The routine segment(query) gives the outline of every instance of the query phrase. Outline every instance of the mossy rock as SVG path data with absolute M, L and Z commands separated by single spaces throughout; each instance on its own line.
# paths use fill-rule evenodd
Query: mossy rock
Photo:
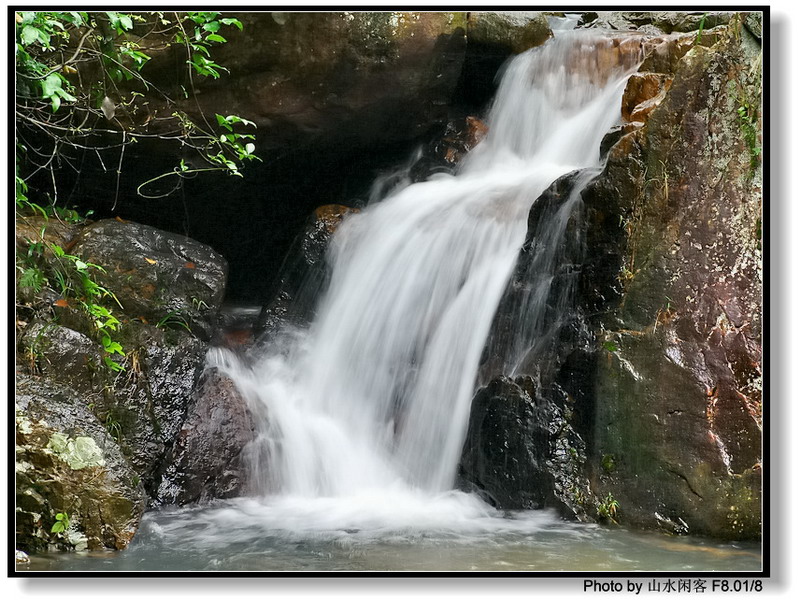
M 16 546 L 27 552 L 39 552 L 52 549 L 124 549 L 134 536 L 145 507 L 145 493 L 137 475 L 125 459 L 118 446 L 77 393 L 64 386 L 20 374 L 17 381 L 16 424 Z M 69 524 L 61 531 L 55 526 L 57 522 Z

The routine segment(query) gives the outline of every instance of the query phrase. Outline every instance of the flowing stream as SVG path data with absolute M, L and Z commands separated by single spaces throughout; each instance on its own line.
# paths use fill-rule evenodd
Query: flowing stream
M 396 187 L 387 197 L 345 220 L 335 234 L 330 248 L 331 280 L 308 330 L 293 332 L 258 360 L 245 363 L 223 349 L 213 352 L 209 361 L 229 374 L 246 396 L 259 425 L 258 439 L 247 448 L 253 472 L 253 496 L 202 507 L 158 511 L 147 515 L 132 547 L 117 561 L 102 560 L 105 569 L 178 569 L 313 570 L 461 570 L 756 569 L 760 563 L 755 547 L 735 547 L 696 540 L 670 541 L 663 537 L 563 522 L 549 511 L 502 512 L 473 495 L 453 489 L 480 360 L 495 313 L 526 236 L 528 212 L 537 198 L 557 177 L 575 170 L 600 167 L 600 139 L 619 119 L 621 96 L 628 76 L 637 68 L 640 55 L 605 38 L 562 32 L 544 46 L 522 54 L 507 65 L 488 119 L 489 133 L 452 174 L 440 174 L 425 182 Z

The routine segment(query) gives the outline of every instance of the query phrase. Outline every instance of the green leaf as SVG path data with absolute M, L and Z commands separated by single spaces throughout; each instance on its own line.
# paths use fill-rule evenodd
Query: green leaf
M 207 56 L 205 57 L 210 57 L 210 53 L 208 49 L 204 45 L 200 44 L 191 44 L 192 49 L 198 52 L 201 52 Z
M 20 288 L 31 288 L 37 292 L 41 291 L 45 280 L 43 273 L 37 267 L 32 267 L 23 271 L 18 284 Z
M 44 45 L 49 44 L 49 37 L 37 27 L 30 25 L 26 25 L 21 31 L 20 38 L 24 45 L 30 45 L 37 41 L 41 42 Z
M 203 29 L 209 32 L 214 33 L 219 30 L 221 26 L 220 22 L 215 20 L 206 23 L 203 25 Z
M 226 25 L 233 25 L 235 26 L 240 30 L 244 29 L 242 24 L 238 19 L 234 18 L 222 18 L 224 19 L 220 19 L 220 22 Z
M 133 23 L 130 17 L 127 15 L 115 12 L 106 12 L 112 27 L 116 30 L 117 34 L 121 34 L 133 28 Z
M 107 367 L 113 371 L 118 372 L 126 370 L 124 367 L 110 358 L 110 356 L 104 356 L 104 362 Z
M 618 347 L 614 342 L 610 341 L 607 341 L 603 343 L 603 348 L 609 352 L 613 353 L 618 351 Z
M 56 73 L 53 73 L 41 81 L 42 91 L 42 95 L 49 98 L 55 94 L 62 88 L 62 76 Z
M 220 43 L 226 43 L 227 41 L 225 38 L 220 35 L 213 33 L 208 35 L 206 39 L 209 41 L 212 41 Z

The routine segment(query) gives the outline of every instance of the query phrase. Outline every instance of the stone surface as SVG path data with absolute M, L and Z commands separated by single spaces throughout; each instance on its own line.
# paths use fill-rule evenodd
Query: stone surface
M 115 381 L 112 394 L 98 405 L 95 412 L 117 438 L 124 452 L 142 480 L 148 493 L 152 495 L 157 484 L 156 473 L 177 436 L 191 405 L 193 391 L 201 373 L 207 345 L 184 330 L 166 330 L 131 321 L 123 328 L 121 340 L 127 355 L 123 362 L 126 369 Z
M 594 447 L 595 489 L 601 496 L 609 492 L 620 502 L 623 521 L 637 526 L 661 527 L 664 522 L 684 523 L 687 532 L 731 539 L 760 537 L 761 517 L 761 223 L 760 116 L 755 108 L 760 102 L 760 47 L 736 18 L 712 48 L 696 44 L 675 62 L 662 61 L 675 79 L 660 105 L 652 110 L 643 127 L 622 137 L 611 149 L 605 172 L 583 192 L 587 221 L 587 258 L 581 284 L 584 306 L 592 318 L 600 349 L 596 366 Z M 599 467 L 603 456 L 614 456 L 612 473 Z
M 632 75 L 629 79 L 622 100 L 622 116 L 627 122 L 643 121 L 664 98 L 672 82 L 672 76 L 658 73 L 647 73 L 639 72 Z
M 80 396 L 67 387 L 41 379 L 18 374 L 16 405 L 16 523 L 17 547 L 27 552 L 36 552 L 51 549 L 124 549 L 131 540 L 145 508 L 145 493 L 136 473 L 127 462 L 113 439 L 85 404 Z M 58 513 L 67 515 L 70 527 L 62 532 L 51 532 Z
M 103 220 L 84 228 L 77 237 L 72 251 L 84 261 L 102 265 L 105 272 L 96 275 L 99 283 L 113 292 L 130 318 L 141 318 L 152 323 L 170 327 L 188 327 L 196 335 L 206 340 L 210 339 L 214 319 L 224 295 L 227 272 L 227 261 L 209 247 L 189 238 L 137 223 L 114 220 Z
M 18 351 L 28 371 L 32 373 L 37 373 L 55 381 L 68 385 L 80 393 L 91 396 L 101 395 L 107 379 L 102 359 L 103 352 L 100 345 L 84 334 L 53 322 L 46 322 L 37 318 L 25 328 L 21 336 Z
M 103 221 L 82 227 L 67 250 L 104 269 L 92 268 L 92 272 L 125 306 L 124 310 L 107 297 L 101 300 L 120 322 L 112 337 L 125 354 L 113 356 L 121 370 L 112 372 L 102 360 L 105 356 L 94 321 L 76 297 L 61 297 L 48 287 L 34 293 L 17 318 L 17 358 L 19 419 L 34 424 L 57 442 L 41 449 L 29 437 L 23 440 L 25 454 L 45 465 L 43 456 L 58 450 L 67 458 L 93 444 L 102 450 L 100 457 L 136 488 L 136 502 L 145 502 L 145 493 L 155 490 L 155 474 L 185 420 L 208 344 L 188 331 L 193 327 L 202 336 L 209 336 L 225 284 L 225 261 L 198 242 L 140 225 L 115 221 Z M 36 551 L 80 547 L 124 547 L 134 533 L 140 514 L 134 511 L 124 531 L 115 510 L 125 504 L 113 494 L 130 494 L 119 481 L 100 470 L 101 463 L 80 466 L 68 458 L 63 461 L 71 471 L 47 458 L 48 468 L 59 468 L 57 476 L 33 468 L 25 471 L 27 478 L 18 478 L 17 496 L 30 504 L 32 497 L 38 502 L 22 518 L 23 536 Z M 55 513 L 73 511 L 79 521 L 87 523 L 84 534 L 73 530 L 74 538 L 48 535 Z M 37 259 L 53 282 L 60 266 L 58 257 L 46 253 Z M 169 309 L 181 320 L 154 319 L 169 307 L 185 307 Z M 93 504 L 108 501 L 109 508 L 97 511 Z M 84 494 L 86 505 L 73 498 Z M 103 456 L 107 446 L 114 460 Z M 143 312 L 156 322 L 147 324 Z
M 499 415 L 488 411 L 486 398 L 476 397 L 477 422 L 509 423 L 504 440 L 496 424 L 475 440 L 475 423 L 471 421 L 469 452 L 484 445 L 482 464 L 475 457 L 467 461 L 477 488 L 486 488 L 510 502 L 548 502 L 520 496 L 529 477 L 545 487 L 538 494 L 575 489 L 570 505 L 582 507 L 584 518 L 601 519 L 601 503 L 610 497 L 620 503 L 616 519 L 627 525 L 730 539 L 757 539 L 761 534 L 761 219 L 760 114 L 760 45 L 735 16 L 729 25 L 701 34 L 638 38 L 646 55 L 640 74 L 633 77 L 621 110 L 637 120 L 608 133 L 601 149 L 609 157 L 602 173 L 572 173 L 560 179 L 535 203 L 530 215 L 528 236 L 516 270 L 498 310 L 479 376 Z M 517 414 L 526 431 L 542 430 L 533 415 L 545 400 L 557 406 L 571 430 L 573 451 L 585 444 L 586 462 L 574 461 L 573 481 L 591 481 L 587 486 L 559 483 L 557 475 L 572 469 L 539 462 L 533 471 L 520 470 L 520 457 L 535 444 L 516 438 L 512 414 Z M 564 232 L 557 251 L 547 258 L 555 233 L 551 218 L 570 203 L 576 192 L 581 198 L 562 226 Z M 537 384 L 532 388 L 517 381 L 498 384 L 498 377 L 509 372 L 528 374 Z M 543 262 L 551 261 L 541 287 L 536 282 Z M 496 466 L 501 458 L 513 466 L 506 475 Z M 532 302 L 542 304 L 544 312 L 528 310 Z M 537 323 L 528 315 L 544 315 Z
M 467 36 L 468 44 L 491 46 L 512 54 L 516 54 L 545 43 L 553 34 L 543 13 L 533 12 L 495 12 L 473 11 L 468 13 L 467 24 Z
M 584 519 L 591 506 L 588 480 L 581 474 L 586 451 L 583 442 L 566 422 L 561 407 L 545 398 L 543 391 L 532 377 L 519 377 L 515 381 L 501 376 L 478 391 L 473 400 L 468 431 L 459 469 L 460 478 L 495 506 L 505 509 L 523 509 L 556 507 L 565 515 Z
M 306 325 L 311 317 L 318 296 L 327 284 L 329 276 L 329 267 L 326 261 L 326 252 L 333 233 L 347 215 L 357 213 L 358 209 L 337 205 L 326 205 L 317 208 L 308 219 L 304 230 L 298 235 L 284 261 L 269 300 L 262 310 L 257 323 L 257 345 L 261 346 L 269 341 L 286 325 L 301 326 Z
M 184 504 L 207 501 L 211 499 L 235 497 L 248 493 L 249 465 L 246 459 L 247 445 L 255 438 L 253 420 L 244 398 L 231 379 L 217 369 L 210 369 L 204 373 L 195 391 L 194 404 L 176 439 L 175 443 L 162 469 L 154 500 L 161 504 Z
M 652 34 L 695 31 L 701 29 L 708 29 L 727 24 L 734 15 L 729 12 L 688 12 L 666 11 L 640 12 L 613 12 L 606 11 L 595 13 L 585 13 L 582 26 L 591 28 L 606 29 L 621 31 L 638 31 Z
M 222 105 L 227 113 L 245 116 L 259 125 L 260 147 L 266 150 L 313 141 L 335 147 L 365 146 L 415 138 L 442 118 L 459 78 L 466 42 L 466 13 L 453 12 L 354 12 L 253 12 L 237 15 L 244 25 L 243 32 L 226 31 L 228 42 L 215 50 L 215 60 L 230 70 L 223 80 L 200 83 L 199 107 L 212 115 Z M 158 80 L 161 71 L 168 85 L 174 83 L 175 64 L 182 64 L 186 57 L 165 55 L 148 67 Z M 199 109 L 194 100 L 182 107 L 192 115 Z

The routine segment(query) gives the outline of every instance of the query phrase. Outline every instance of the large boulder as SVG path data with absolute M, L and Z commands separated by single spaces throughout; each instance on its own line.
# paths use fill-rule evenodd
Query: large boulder
M 477 392 L 473 400 L 468 430 L 459 468 L 462 486 L 475 490 L 495 506 L 505 509 L 523 509 L 555 507 L 565 515 L 586 520 L 588 512 L 593 512 L 592 496 L 582 467 L 586 459 L 584 442 L 574 431 L 564 417 L 569 415 L 569 399 L 556 388 L 544 391 L 533 378 L 525 376 L 512 380 L 503 376 L 494 380 Z M 559 398 L 561 406 L 552 399 Z
M 158 484 L 157 472 L 175 440 L 192 404 L 193 392 L 202 371 L 207 344 L 184 330 L 168 330 L 133 321 L 125 325 L 120 339 L 127 352 L 125 361 L 126 371 L 114 380 L 113 394 L 108 394 L 95 408 L 96 413 L 114 435 L 151 496 Z
M 72 252 L 86 262 L 102 265 L 104 271 L 96 276 L 99 282 L 116 296 L 124 311 L 132 318 L 140 318 L 155 325 L 184 326 L 203 339 L 210 339 L 216 313 L 223 299 L 227 274 L 227 261 L 211 248 L 187 237 L 166 232 L 146 225 L 109 219 L 98 222 L 84 228 L 73 242 Z
M 34 265 L 46 275 L 40 290 L 28 289 L 24 298 L 18 299 L 17 339 L 18 399 L 18 420 L 25 423 L 21 436 L 35 430 L 37 438 L 20 438 L 28 456 L 38 457 L 58 449 L 69 454 L 73 449 L 112 448 L 112 459 L 100 457 L 109 466 L 124 461 L 118 470 L 137 490 L 137 502 L 144 501 L 144 492 L 154 493 L 159 481 L 155 479 L 167 451 L 171 449 L 192 405 L 192 395 L 216 320 L 216 314 L 225 289 L 226 262 L 209 248 L 190 239 L 133 223 L 105 221 L 66 230 L 56 225 L 52 233 L 30 228 L 22 230 L 21 243 L 30 247 L 32 234 L 58 244 L 68 255 L 60 257 L 52 252 L 36 252 Z M 38 500 L 41 510 L 32 507 L 21 542 L 36 550 L 71 547 L 66 536 L 46 536 L 41 532 L 52 526 L 39 518 L 47 506 L 66 515 L 75 524 L 68 511 L 83 509 L 63 488 L 62 479 L 72 486 L 87 486 L 86 502 L 107 498 L 114 507 L 123 505 L 104 489 L 96 490 L 84 480 L 95 476 L 101 484 L 106 475 L 99 473 L 100 461 L 68 473 L 62 464 L 37 458 L 31 464 L 60 469 L 58 478 L 39 469 L 25 468 L 26 478 L 18 478 L 18 495 L 30 504 L 29 496 Z M 111 310 L 116 323 L 105 330 L 123 354 L 113 354 L 115 363 L 107 363 L 95 317 L 87 309 L 83 299 L 62 284 L 59 291 L 51 288 L 63 277 L 71 276 L 79 261 L 85 261 L 84 271 L 115 296 L 95 297 L 92 301 Z M 134 533 L 138 515 L 120 532 L 119 516 L 108 509 L 86 515 L 76 511 L 75 518 L 90 524 L 85 534 L 78 545 L 123 547 Z M 63 422 L 67 423 L 46 435 L 57 440 L 51 446 L 39 430 Z M 39 418 L 42 403 L 47 403 L 47 416 Z M 44 444 L 45 451 L 35 445 L 37 439 Z
M 81 396 L 65 386 L 41 379 L 18 374 L 16 404 L 16 503 L 17 547 L 29 553 L 51 549 L 123 549 L 131 541 L 145 508 L 145 493 L 139 477 L 126 460 L 112 437 L 87 406 Z
M 762 295 L 760 121 L 760 46 L 737 15 L 712 47 L 694 43 L 680 54 L 661 52 L 674 60 L 646 60 L 643 68 L 651 72 L 661 65 L 672 82 L 655 106 L 641 116 L 644 125 L 624 136 L 611 148 L 605 172 L 583 192 L 587 221 L 587 260 L 582 273 L 582 300 L 597 332 L 599 355 L 596 361 L 594 446 L 595 486 L 601 494 L 610 493 L 619 500 L 624 521 L 649 528 L 678 523 L 681 530 L 723 538 L 758 538 L 761 533 L 761 373 Z
M 541 503 L 553 502 L 552 490 L 577 489 L 571 505 L 584 507 L 588 516 L 602 518 L 616 501 L 616 518 L 628 525 L 731 539 L 754 539 L 761 535 L 761 280 L 760 45 L 738 15 L 729 25 L 699 34 L 641 37 L 646 55 L 639 73 L 630 78 L 621 108 L 623 124 L 607 134 L 601 149 L 608 159 L 603 171 L 566 174 L 539 198 L 530 212 L 528 236 L 517 267 L 499 307 L 483 358 L 479 380 L 486 387 L 477 395 L 467 444 L 473 484 L 513 503 L 519 502 L 531 480 L 546 486 Z M 590 481 L 591 493 L 579 485 L 558 483 L 558 469 L 545 461 L 521 460 L 535 444 L 526 440 L 525 431 L 542 431 L 533 416 L 543 400 L 555 401 L 576 440 L 573 450 L 585 444 L 587 460 L 574 462 L 575 481 Z M 538 383 L 534 388 L 499 378 L 510 373 L 530 375 Z M 496 433 L 500 423 L 508 423 L 506 439 Z M 500 460 L 512 466 L 504 477 Z M 486 434 L 475 439 L 478 422 Z M 473 458 L 482 444 L 482 460 Z
M 176 438 L 175 443 L 163 464 L 154 500 L 161 504 L 185 504 L 239 496 L 248 492 L 251 464 L 248 460 L 247 447 L 255 439 L 255 427 L 250 410 L 245 399 L 231 379 L 217 368 L 211 368 L 204 373 L 195 391 L 193 407 Z
M 518 11 L 494 12 L 474 11 L 467 14 L 467 38 L 470 45 L 488 46 L 496 50 L 502 50 L 509 54 L 516 54 L 540 45 L 547 41 L 553 35 L 545 15 L 540 12 L 524 12 Z

